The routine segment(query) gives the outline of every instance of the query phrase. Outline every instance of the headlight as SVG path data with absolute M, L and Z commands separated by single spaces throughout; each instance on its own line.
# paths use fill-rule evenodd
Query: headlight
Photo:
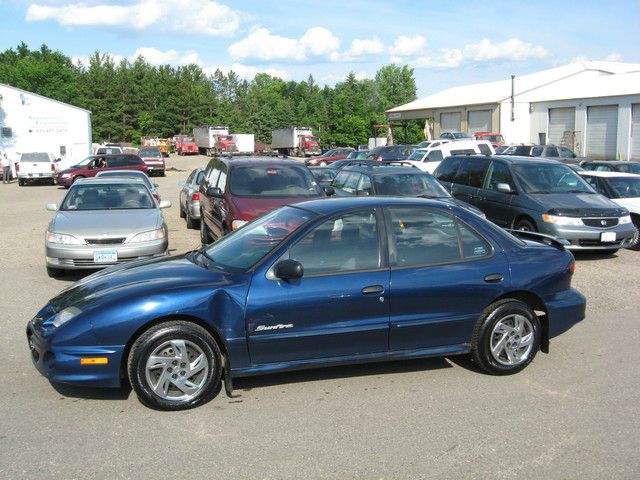
M 619 224 L 623 225 L 632 223 L 632 220 L 629 214 L 625 216 L 619 218 Z
M 53 326 L 57 328 L 63 325 L 81 313 L 80 309 L 76 307 L 69 307 L 64 309 L 57 313 L 52 322 Z
M 232 223 L 232 230 L 235 230 L 240 228 L 246 224 L 248 223 L 248 221 L 240 220 L 234 220 Z
M 129 243 L 135 243 L 146 242 L 161 239 L 165 237 L 165 232 L 163 226 L 161 228 L 151 231 L 141 233 L 136 235 L 131 239 Z
M 544 214 L 542 215 L 544 222 L 564 226 L 579 226 L 583 225 L 582 219 L 580 218 L 560 216 L 554 215 Z
M 62 179 L 63 178 L 67 178 L 71 176 L 69 173 L 65 173 L 60 175 Z
M 63 234 L 52 232 L 47 232 L 46 236 L 47 242 L 68 245 L 80 245 L 83 243 L 79 239 L 71 235 Z

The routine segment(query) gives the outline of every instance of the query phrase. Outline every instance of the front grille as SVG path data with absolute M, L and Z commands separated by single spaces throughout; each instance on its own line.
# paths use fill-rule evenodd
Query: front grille
M 90 245 L 112 245 L 121 244 L 125 242 L 126 237 L 121 237 L 123 238 L 112 238 L 90 239 L 85 239 L 85 242 Z
M 615 246 L 620 244 L 620 241 L 606 242 L 602 242 L 598 240 L 579 240 L 579 245 L 583 247 L 600 247 Z
M 605 217 L 601 218 L 582 218 L 584 225 L 591 227 L 600 228 L 611 228 L 617 226 L 619 219 L 616 217 Z

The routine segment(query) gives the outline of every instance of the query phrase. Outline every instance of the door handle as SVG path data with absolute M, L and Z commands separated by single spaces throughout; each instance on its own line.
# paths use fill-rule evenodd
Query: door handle
M 384 287 L 380 285 L 371 285 L 373 286 L 369 286 L 362 288 L 361 293 L 365 295 L 378 294 L 383 292 L 384 291 Z
M 499 282 L 503 280 L 503 275 L 498 273 L 494 273 L 496 274 L 490 274 L 485 276 L 484 279 L 485 282 Z

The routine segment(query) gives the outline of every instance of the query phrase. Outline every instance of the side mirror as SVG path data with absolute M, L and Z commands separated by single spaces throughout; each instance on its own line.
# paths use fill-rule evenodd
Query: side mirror
M 282 261 L 275 265 L 274 270 L 274 275 L 278 278 L 285 280 L 302 278 L 304 271 L 302 264 L 296 261 L 291 259 L 287 259 Z
M 502 193 L 514 193 L 509 184 L 505 183 L 498 183 L 497 186 L 497 190 Z
M 183 180 L 177 182 L 178 186 L 183 187 L 185 185 L 185 181 L 181 181 Z
M 160 209 L 164 209 L 169 208 L 172 206 L 171 202 L 167 200 L 161 200 L 158 205 Z
M 334 187 L 330 186 L 326 186 L 328 187 L 324 187 L 325 194 L 328 196 L 332 196 L 335 195 L 335 191 Z
M 222 190 L 218 187 L 208 187 L 206 190 L 206 195 L 210 197 L 222 198 L 223 194 Z
M 58 209 L 58 207 L 56 203 L 50 203 L 46 204 L 46 210 L 51 211 L 57 211 Z

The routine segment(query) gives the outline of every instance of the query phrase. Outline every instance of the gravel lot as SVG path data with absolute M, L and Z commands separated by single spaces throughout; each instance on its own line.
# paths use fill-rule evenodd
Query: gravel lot
M 550 355 L 539 354 L 529 368 L 513 377 L 492 377 L 477 372 L 462 358 L 420 360 L 324 369 L 236 380 L 237 398 L 230 399 L 222 394 L 200 409 L 177 413 L 157 412 L 143 407 L 130 391 L 54 389 L 32 366 L 24 332 L 26 323 L 46 301 L 79 276 L 56 280 L 46 277 L 42 238 L 52 213 L 44 210 L 46 202 L 60 202 L 66 191 L 50 185 L 21 187 L 0 185 L 0 219 L 2 243 L 2 321 L 5 362 L 1 376 L 0 478 L 190 478 L 365 478 L 638 478 L 640 467 L 640 398 L 638 306 L 640 283 L 640 252 L 622 251 L 615 256 L 579 255 L 574 284 L 588 297 L 588 319 L 552 342 Z M 199 232 L 187 229 L 178 215 L 176 182 L 207 160 L 203 157 L 170 158 L 167 178 L 156 178 L 162 196 L 174 204 L 166 212 L 172 255 L 199 246 Z

